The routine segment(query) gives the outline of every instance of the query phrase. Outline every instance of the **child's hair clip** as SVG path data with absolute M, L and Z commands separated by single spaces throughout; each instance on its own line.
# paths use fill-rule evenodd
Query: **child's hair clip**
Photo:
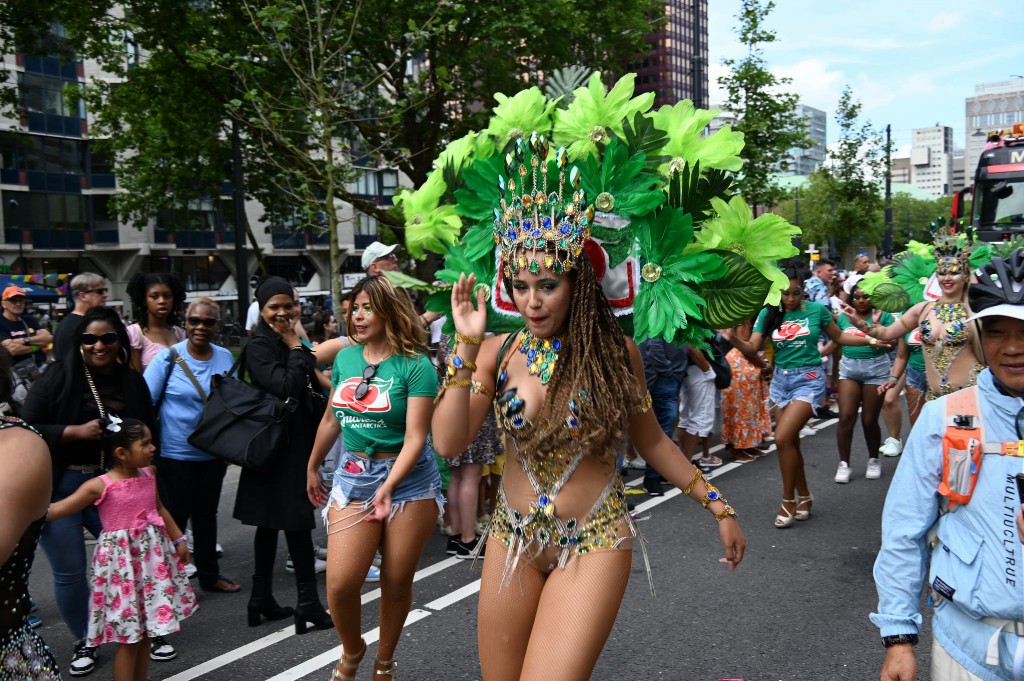
M 106 430 L 111 431 L 109 432 L 117 433 L 121 431 L 121 424 L 123 420 L 115 415 L 111 414 L 108 419 L 109 421 L 106 426 Z

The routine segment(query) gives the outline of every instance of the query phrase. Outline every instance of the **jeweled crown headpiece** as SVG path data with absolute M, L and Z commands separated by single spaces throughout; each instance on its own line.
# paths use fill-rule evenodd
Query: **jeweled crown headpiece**
M 930 224 L 933 238 L 933 253 L 936 263 L 936 274 L 966 274 L 970 272 L 969 258 L 973 243 L 973 229 L 968 225 L 961 233 L 956 222 L 952 221 L 947 225 L 944 217 L 940 217 L 937 221 Z
M 512 151 L 505 156 L 505 177 L 498 177 L 500 204 L 494 210 L 494 237 L 499 246 L 505 276 L 510 277 L 523 268 L 536 273 L 542 265 L 557 273 L 567 272 L 573 268 L 583 250 L 584 242 L 589 236 L 595 208 L 588 204 L 578 169 L 574 166 L 569 170 L 568 181 L 573 194 L 568 198 L 564 195 L 568 155 L 564 146 L 556 149 L 554 163 L 548 161 L 549 144 L 546 138 L 535 131 L 530 136 L 528 142 L 521 137 L 516 140 Z M 557 171 L 557 191 L 549 191 L 549 175 Z

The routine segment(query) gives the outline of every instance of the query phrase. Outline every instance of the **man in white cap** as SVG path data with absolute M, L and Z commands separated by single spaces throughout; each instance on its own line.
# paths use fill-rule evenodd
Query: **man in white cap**
M 388 246 L 378 241 L 374 241 L 365 248 L 361 258 L 362 267 L 368 276 L 379 275 L 386 271 L 396 271 L 398 268 L 398 259 L 395 253 L 399 245 L 394 245 Z

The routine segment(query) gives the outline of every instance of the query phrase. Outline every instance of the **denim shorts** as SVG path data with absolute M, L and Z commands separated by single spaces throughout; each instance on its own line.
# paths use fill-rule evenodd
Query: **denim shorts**
M 350 501 L 361 501 L 362 509 L 368 509 L 371 505 L 377 490 L 391 472 L 397 457 L 367 459 L 356 455 L 346 449 L 342 454 L 335 472 L 329 501 L 322 514 L 326 525 L 328 512 L 331 507 L 344 508 Z M 413 469 L 392 493 L 392 519 L 406 502 L 430 499 L 436 500 L 439 512 L 443 512 L 444 501 L 439 471 L 432 448 L 425 446 Z
M 927 378 L 925 373 L 918 370 L 908 364 L 905 371 L 906 381 L 906 385 L 915 389 L 922 393 L 927 392 Z
M 816 409 L 822 404 L 824 398 L 826 385 L 826 375 L 823 365 L 819 363 L 815 365 L 797 368 L 775 368 L 770 386 L 769 394 L 770 402 L 780 408 L 786 407 L 790 402 L 797 400 L 809 403 Z
M 840 380 L 850 380 L 867 385 L 880 385 L 886 382 L 891 371 L 891 365 L 887 354 L 872 358 L 854 358 L 842 357 L 839 366 Z

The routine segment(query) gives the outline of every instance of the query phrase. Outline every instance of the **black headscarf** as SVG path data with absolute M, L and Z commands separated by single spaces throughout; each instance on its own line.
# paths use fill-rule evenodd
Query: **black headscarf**
M 276 295 L 286 295 L 291 299 L 294 294 L 294 287 L 284 279 L 280 277 L 270 277 L 258 286 L 256 292 L 256 296 L 259 307 L 262 310 L 270 299 Z

